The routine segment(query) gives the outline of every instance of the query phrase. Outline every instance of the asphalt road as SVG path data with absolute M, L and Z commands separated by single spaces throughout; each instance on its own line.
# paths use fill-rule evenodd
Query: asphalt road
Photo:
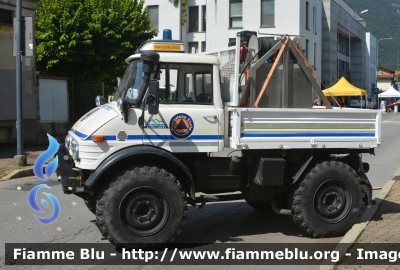
M 34 218 L 35 213 L 29 206 L 27 199 L 29 191 L 35 186 L 44 183 L 35 177 L 29 177 L 0 182 L 1 214 L 1 223 L 0 237 L 1 243 L 108 243 L 109 242 L 100 235 L 94 215 L 89 212 L 81 199 L 73 195 L 64 195 L 58 182 L 53 178 L 46 183 L 52 188 L 46 191 L 57 197 L 61 206 L 60 218 L 50 225 L 43 225 Z M 294 225 L 290 216 L 257 213 L 243 201 L 233 201 L 231 202 L 210 203 L 200 210 L 189 207 L 188 219 L 186 225 L 176 240 L 178 242 L 204 243 L 225 242 L 258 243 L 337 243 L 342 238 L 314 239 L 305 235 Z M 400 156 L 396 150 L 400 148 L 400 140 L 396 140 L 400 135 L 400 114 L 385 114 L 382 119 L 382 146 L 376 150 L 376 156 L 364 155 L 363 160 L 370 163 L 371 169 L 368 176 L 374 187 L 383 187 L 400 165 Z M 95 269 L 143 268 L 148 269 L 161 268 L 154 266 L 131 266 L 127 267 L 117 266 L 102 266 Z M 278 269 L 318 269 L 318 266 L 282 266 Z M 78 266 L 45 266 L 41 269 L 76 269 Z M 4 266 L 4 258 L 5 248 L 3 244 L 0 247 L 0 268 Z M 214 266 L 211 268 L 230 269 L 243 269 L 243 266 Z M 49 217 L 53 211 L 51 206 L 39 216 L 44 217 Z M 21 266 L 17 269 L 39 269 L 35 266 Z M 162 266 L 162 268 L 178 268 L 187 269 L 187 266 L 174 266 L 168 267 Z M 92 268 L 92 266 L 79 266 L 79 269 L 85 269 Z M 265 266 L 255 267 L 250 269 L 267 269 Z M 196 269 L 200 268 L 205 269 L 210 267 L 195 266 Z M 43 195 L 38 195 L 38 199 L 47 198 Z M 277 269 L 277 267 L 270 267 L 270 269 Z

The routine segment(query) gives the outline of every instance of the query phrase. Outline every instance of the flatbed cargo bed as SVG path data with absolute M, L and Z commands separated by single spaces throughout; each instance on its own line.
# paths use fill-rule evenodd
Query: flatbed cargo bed
M 301 149 L 324 148 L 335 148 L 364 149 L 375 148 L 379 146 L 381 142 L 381 111 L 377 110 L 365 110 L 345 108 L 341 109 L 337 108 L 333 109 L 318 109 L 246 108 L 229 107 L 228 111 L 230 114 L 230 126 L 226 127 L 232 129 L 232 134 L 225 134 L 231 148 L 238 149 Z

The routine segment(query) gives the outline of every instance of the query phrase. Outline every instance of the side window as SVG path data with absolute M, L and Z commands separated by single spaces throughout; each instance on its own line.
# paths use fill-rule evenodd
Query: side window
M 211 74 L 196 74 L 196 93 L 197 95 L 205 93 L 211 94 L 212 93 L 211 84 Z
M 212 72 L 213 66 L 210 64 L 194 64 L 172 63 L 162 63 L 158 68 L 157 78 L 159 81 L 159 89 L 160 103 L 176 103 L 189 104 L 187 103 L 196 104 L 213 104 L 213 95 Z
M 177 90 L 178 80 L 178 76 L 179 70 L 176 68 L 170 68 L 170 65 L 166 64 L 161 66 L 158 78 L 159 82 L 159 97 L 160 101 L 165 103 L 167 100 L 168 87 L 167 86 L 168 82 L 167 82 L 169 78 L 169 100 L 172 101 L 177 101 L 178 99 Z
M 193 100 L 194 102 L 195 96 L 195 95 L 193 87 L 193 77 L 192 73 L 187 73 L 185 76 L 185 97 L 190 100 Z
M 178 69 L 170 69 L 170 100 L 173 101 L 177 101 L 178 99 L 177 91 L 178 75 Z
M 211 74 L 209 73 L 196 73 L 195 76 L 195 90 L 196 98 L 195 102 L 197 103 L 206 104 L 212 104 L 212 95 L 211 78 Z

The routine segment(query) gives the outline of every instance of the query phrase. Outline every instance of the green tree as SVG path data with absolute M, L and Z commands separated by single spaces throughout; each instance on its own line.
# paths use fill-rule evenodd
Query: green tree
M 148 14 L 148 10 L 144 5 L 144 0 L 40 0 L 36 5 L 36 38 L 37 70 L 43 74 L 50 75 L 67 76 L 79 81 L 99 82 L 105 80 L 114 80 L 115 76 L 121 75 L 125 67 L 124 60 L 133 53 L 140 44 L 156 35 L 156 33 L 152 28 Z
M 187 1 L 189 0 L 173 0 L 173 3 L 176 8 L 179 4 L 179 2 L 181 3 L 182 13 L 181 12 L 182 16 L 181 23 L 183 26 L 187 20 L 186 21 L 187 13 Z

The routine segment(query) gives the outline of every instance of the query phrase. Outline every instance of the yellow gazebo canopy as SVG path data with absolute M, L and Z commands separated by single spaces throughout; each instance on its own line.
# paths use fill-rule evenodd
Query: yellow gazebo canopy
M 326 97 L 327 96 L 361 96 L 366 95 L 366 90 L 364 90 L 354 86 L 347 81 L 343 76 L 335 85 L 331 87 L 324 90 L 323 91 Z

